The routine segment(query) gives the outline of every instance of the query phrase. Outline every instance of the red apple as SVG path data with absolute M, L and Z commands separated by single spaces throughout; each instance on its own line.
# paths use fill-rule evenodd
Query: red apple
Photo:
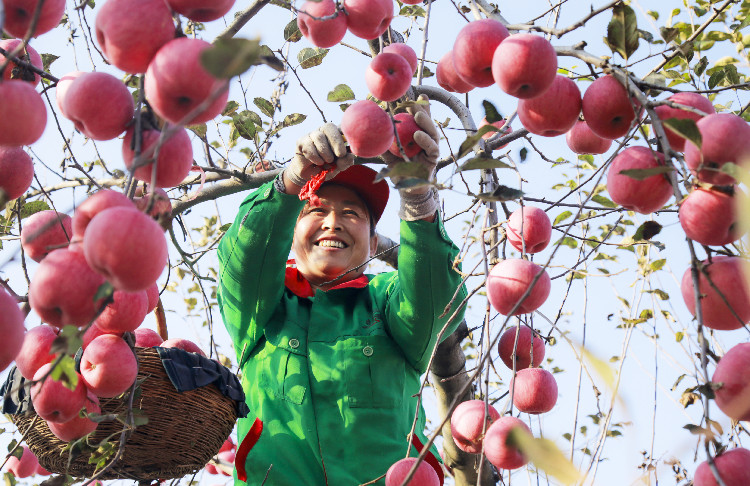
M 5 200 L 10 201 L 22 196 L 29 188 L 34 179 L 34 166 L 31 157 L 24 151 L 22 147 L 12 146 L 4 146 L 0 145 L 0 190 L 4 191 L 5 195 Z
M 519 411 L 531 414 L 536 414 L 545 413 L 551 410 L 556 403 L 558 396 L 558 390 L 555 378 L 549 371 L 539 368 L 525 368 L 517 371 L 515 376 L 511 381 L 509 389 L 513 390 L 513 404 L 517 407 Z
M 497 136 L 500 137 L 508 134 L 512 132 L 512 129 L 505 119 L 502 119 L 492 123 L 492 126 L 496 127 L 500 131 L 496 132 L 491 131 L 484 134 L 482 138 L 486 140 L 490 140 Z M 484 126 L 488 125 L 486 117 L 482 119 L 479 125 L 480 130 Z M 493 150 L 498 150 L 503 148 L 508 145 L 507 143 L 500 146 L 494 148 Z
M 88 389 L 98 397 L 103 398 L 116 397 L 128 390 L 133 384 L 138 372 L 138 362 L 133 352 L 125 340 L 112 334 L 104 334 L 91 341 L 82 354 L 80 365 L 81 374 Z
M 97 41 L 108 60 L 119 69 L 132 74 L 144 73 L 159 48 L 175 37 L 175 28 L 170 9 L 163 0 L 108 0 L 98 7 L 95 25 Z
M 415 51 L 411 47 L 406 44 L 402 43 L 393 43 L 388 45 L 383 48 L 382 52 L 387 53 L 394 53 L 400 55 L 406 59 L 411 69 L 412 76 L 416 73 L 418 66 L 418 59 Z
M 133 202 L 122 193 L 109 189 L 102 189 L 93 194 L 77 207 L 72 218 L 72 229 L 74 237 L 78 239 L 82 238 L 89 223 L 99 212 L 112 207 L 121 207 L 134 208 Z
M 69 118 L 64 109 L 64 100 L 68 89 L 74 80 L 86 73 L 81 71 L 73 71 L 61 77 L 56 84 L 56 103 L 61 113 L 67 118 Z
M 3 338 L 3 344 L 0 348 L 0 372 L 8 367 L 22 349 L 25 341 L 25 329 L 24 325 L 25 315 L 19 308 L 17 300 L 0 287 L 0 334 Z
M 40 95 L 29 82 L 17 80 L 0 82 L 0 97 L 3 101 L 0 105 L 0 145 L 16 146 L 31 145 L 39 139 L 45 130 L 47 119 L 46 106 Z
M 93 269 L 108 279 L 117 290 L 137 291 L 144 290 L 153 284 L 161 274 L 167 262 L 168 257 L 166 241 L 162 229 L 153 219 L 134 208 L 120 207 L 112 207 L 99 212 L 87 226 L 83 241 L 83 249 L 86 260 Z
M 580 120 L 566 133 L 566 142 L 568 146 L 574 153 L 581 154 L 602 154 L 608 151 L 612 144 L 612 140 L 600 137 L 593 132 L 584 120 Z
M 656 174 L 640 180 L 621 174 L 621 170 L 650 169 L 662 166 L 664 161 L 663 155 L 644 146 L 632 146 L 625 149 L 611 161 L 607 175 L 607 189 L 613 201 L 627 209 L 644 214 L 649 214 L 662 208 L 667 201 L 672 197 L 673 191 L 671 184 L 664 174 Z
M 193 162 L 193 154 L 191 140 L 185 128 L 180 128 L 162 143 L 158 150 L 158 154 L 155 187 L 173 187 L 179 185 L 190 172 Z M 128 170 L 134 170 L 134 177 L 138 180 L 151 183 L 152 177 L 154 154 L 161 135 L 158 130 L 143 130 L 141 146 L 141 160 L 138 167 L 133 169 L 135 155 L 134 146 L 134 127 L 130 127 L 127 131 L 123 140 L 122 151 L 123 160 Z
M 492 405 L 487 405 L 489 413 L 485 415 L 485 402 L 482 400 L 468 400 L 461 403 L 456 407 L 451 416 L 451 433 L 456 446 L 460 449 L 466 452 L 476 454 L 481 453 L 484 434 L 491 424 L 496 420 L 500 418 L 500 415 Z
M 460 93 L 466 93 L 472 90 L 475 87 L 461 79 L 456 72 L 453 60 L 453 52 L 452 50 L 445 53 L 441 58 L 436 67 L 436 79 L 439 85 L 444 89 L 448 91 Z
M 381 52 L 374 57 L 368 66 L 365 75 L 365 80 L 368 87 L 373 96 L 382 101 L 394 101 L 403 96 L 410 86 L 413 73 L 409 64 L 405 58 L 398 54 L 385 52 Z
M 151 329 L 145 328 L 139 328 L 134 331 L 135 339 L 135 346 L 140 347 L 148 347 L 161 346 L 164 341 L 159 334 Z
M 510 470 L 519 468 L 526 464 L 529 460 L 515 447 L 506 443 L 511 430 L 516 429 L 526 433 L 530 436 L 531 432 L 528 426 L 519 419 L 511 416 L 503 416 L 494 422 L 488 429 L 484 439 L 484 448 L 485 455 L 490 462 L 499 469 L 503 469 Z
M 206 355 L 203 351 L 198 345 L 191 341 L 187 339 L 177 338 L 173 338 L 165 340 L 161 343 L 160 347 L 169 348 L 176 348 L 181 349 L 188 352 L 200 354 L 202 356 L 206 357 Z
M 5 15 L 5 22 L 3 26 L 4 30 L 11 36 L 20 38 L 24 38 L 29 30 L 31 22 L 34 16 L 39 0 L 3 0 Z M 45 0 L 42 6 L 35 30 L 32 34 L 33 37 L 37 37 L 53 29 L 58 26 L 65 12 L 65 0 Z
M 85 350 L 91 342 L 98 337 L 105 334 L 112 334 L 118 337 L 123 337 L 123 332 L 114 332 L 106 331 L 100 328 L 95 321 L 84 333 L 82 337 L 82 349 Z
M 322 17 L 328 17 L 334 14 L 337 10 L 336 3 L 332 0 L 324 0 L 320 1 L 306 1 L 298 11 L 297 23 L 302 34 L 314 45 L 321 48 L 329 48 L 339 43 L 343 38 L 347 31 L 347 17 L 343 11 L 339 11 L 338 15 L 333 18 L 322 20 L 318 19 Z
M 228 437 L 222 445 L 218 452 L 232 451 L 236 449 L 236 445 L 233 441 L 231 437 Z
M 21 244 L 25 254 L 38 263 L 51 251 L 68 245 L 72 236 L 72 218 L 66 214 L 51 210 L 44 210 L 33 214 L 25 220 L 21 233 Z
M 584 118 L 593 132 L 603 138 L 614 139 L 625 135 L 629 130 L 632 123 L 636 117 L 636 112 L 640 107 L 635 99 L 630 97 L 625 87 L 613 75 L 606 75 L 595 80 L 584 93 L 582 103 L 582 110 Z
M 732 330 L 739 329 L 750 320 L 750 293 L 747 288 L 742 270 L 742 262 L 740 258 L 720 255 L 712 257 L 711 262 L 706 261 L 701 262 L 713 285 L 709 283 L 703 272 L 699 272 L 699 288 L 701 299 L 703 322 L 706 327 L 718 330 Z M 681 281 L 681 293 L 688 309 L 695 317 L 695 302 L 694 289 L 691 269 L 687 268 Z
M 103 72 L 89 72 L 76 77 L 67 88 L 62 102 L 64 115 L 73 122 L 78 130 L 86 136 L 95 140 L 111 140 L 125 131 L 133 118 L 134 106 L 133 98 L 125 84 L 114 76 Z M 107 106 L 106 110 L 102 110 L 102 106 Z
M 102 302 L 93 300 L 99 288 L 106 281 L 103 277 L 90 268 L 82 254 L 66 249 L 59 249 L 51 252 L 41 261 L 29 285 L 29 304 L 44 322 L 60 328 L 66 325 L 83 326 L 89 324 L 94 318 Z
M 701 94 L 690 92 L 681 92 L 670 96 L 668 100 L 679 104 L 692 107 L 702 111 L 707 114 L 714 114 L 715 110 L 713 105 L 710 100 Z M 665 105 L 659 105 L 655 109 L 658 118 L 663 121 L 671 118 L 684 119 L 700 120 L 703 116 L 693 112 Z M 672 149 L 676 151 L 683 151 L 685 146 L 685 138 L 665 126 L 667 138 Z
M 9 457 L 6 463 L 6 467 L 7 471 L 13 474 L 17 478 L 24 478 L 32 476 L 36 472 L 38 465 L 38 459 L 30 449 L 25 445 L 21 445 L 22 455 L 20 459 L 14 456 Z
M 139 186 L 136 190 L 135 197 L 133 201 L 136 207 L 141 211 L 148 214 L 157 220 L 163 217 L 170 218 L 172 210 L 170 198 L 164 189 L 157 187 L 153 193 L 153 202 L 151 204 L 152 194 L 148 187 L 144 196 L 143 188 Z
M 680 206 L 679 213 L 680 224 L 687 237 L 703 245 L 712 246 L 721 246 L 730 244 L 741 236 L 737 230 L 736 197 L 720 191 L 699 187 L 690 193 Z
M 39 417 L 49 422 L 66 422 L 76 417 L 86 401 L 88 391 L 81 376 L 77 374 L 77 383 L 74 389 L 70 389 L 61 381 L 57 381 L 47 376 L 53 364 L 48 363 L 41 366 L 34 375 L 32 379 L 36 382 L 31 388 L 31 399 L 34 409 Z
M 118 333 L 131 332 L 138 328 L 147 314 L 148 298 L 145 290 L 134 292 L 129 292 L 117 290 L 113 294 L 114 301 L 109 304 L 99 316 L 95 322 L 96 326 L 105 332 L 110 333 Z
M 358 37 L 369 40 L 376 39 L 387 30 L 394 15 L 393 0 L 344 0 L 344 7 L 348 15 L 347 24 L 349 32 Z
M 731 348 L 720 360 L 710 381 L 719 388 L 714 389 L 716 405 L 729 417 L 738 421 L 750 421 L 750 380 L 750 343 L 740 343 Z
M 394 138 L 392 121 L 389 115 L 372 100 L 363 100 L 354 103 L 347 108 L 342 117 L 340 127 L 346 139 L 353 154 L 362 157 L 376 157 L 387 151 L 392 145 Z
M 735 181 L 730 175 L 720 172 L 721 167 L 728 162 L 740 164 L 750 157 L 750 127 L 744 119 L 732 113 L 720 113 L 709 115 L 700 119 L 696 124 L 701 134 L 702 142 L 700 149 L 689 140 L 685 142 L 684 155 L 686 164 L 699 180 L 713 184 L 731 184 Z
M 548 40 L 541 36 L 528 33 L 519 33 L 510 36 L 501 42 L 497 47 L 494 53 L 492 63 L 492 74 L 495 81 L 504 92 L 517 98 L 526 99 L 535 97 L 543 93 L 552 85 L 557 73 L 557 55 L 555 49 Z
M 501 42 L 509 36 L 509 32 L 504 25 L 496 20 L 487 18 L 470 22 L 460 30 L 455 40 L 453 48 L 453 60 L 456 73 L 467 83 L 477 87 L 486 87 L 495 83 L 492 71 L 493 57 L 496 49 Z
M 537 253 L 545 249 L 549 243 L 551 236 L 552 226 L 548 216 L 543 210 L 537 207 L 528 206 L 515 210 L 511 215 L 508 222 L 506 235 L 509 242 L 517 251 L 523 251 L 525 242 L 525 249 L 526 253 Z
M 556 75 L 551 86 L 543 93 L 533 98 L 519 100 L 517 109 L 519 119 L 523 125 L 529 132 L 546 137 L 552 137 L 564 134 L 574 126 L 579 117 L 581 109 L 581 96 L 578 87 L 574 81 L 562 75 Z
M 161 47 L 149 65 L 146 75 L 145 84 L 146 97 L 157 114 L 172 123 L 195 124 L 206 122 L 219 115 L 226 105 L 228 97 L 228 85 L 226 81 L 217 79 L 203 68 L 200 58 L 203 51 L 211 46 L 207 41 L 183 37 L 172 40 Z M 193 114 L 193 112 L 205 103 L 209 105 Z
M 36 470 L 35 473 L 35 474 L 43 476 L 49 476 L 52 474 L 51 472 L 46 470 L 45 468 L 40 465 L 38 465 Z
M 210 2 L 203 0 L 167 0 L 168 5 L 175 11 L 191 20 L 199 22 L 207 22 L 219 19 L 229 12 L 234 4 L 235 0 L 214 0 Z
M 88 416 L 80 414 L 69 421 L 60 423 L 52 422 L 46 422 L 51 433 L 62 441 L 67 442 L 79 439 L 92 432 L 98 427 L 98 423 L 88 418 Z M 89 391 L 82 413 L 86 414 L 91 413 L 101 413 L 98 399 L 93 393 Z
M 513 369 L 514 346 L 515 344 L 515 369 L 519 370 L 527 368 L 531 366 L 536 367 L 540 365 L 544 358 L 545 354 L 545 346 L 544 342 L 536 333 L 526 326 L 508 328 L 504 332 L 498 341 L 498 350 L 499 356 L 503 362 L 509 369 Z M 516 335 L 518 332 L 517 345 L 516 342 Z M 533 347 L 532 344 L 532 334 L 533 336 Z
M 51 348 L 53 341 L 58 337 L 58 330 L 50 325 L 42 324 L 29 329 L 26 333 L 20 349 L 17 353 L 15 361 L 17 369 L 25 379 L 31 380 L 39 368 L 45 364 L 50 363 L 56 355 L 50 353 Z
M 397 113 L 394 117 L 399 140 L 406 156 L 410 158 L 418 154 L 423 148 L 416 143 L 413 137 L 415 132 L 422 130 L 415 121 L 414 116 L 408 113 Z M 392 154 L 398 157 L 402 157 L 399 147 L 395 139 L 389 150 Z
M 153 285 L 149 286 L 146 290 L 147 297 L 148 299 L 147 314 L 153 311 L 157 307 L 160 296 L 158 285 L 155 282 Z
M 34 66 L 40 69 L 44 69 L 41 57 L 37 51 L 29 45 L 26 45 L 24 49 L 17 53 L 16 57 L 31 63 Z M 12 61 L 5 69 L 3 73 L 2 78 L 6 80 L 14 79 L 27 80 L 22 77 L 24 68 Z M 4 49 L 6 52 L 11 53 L 22 43 L 21 39 L 4 39 L 0 41 L 0 48 Z M 38 85 L 41 79 L 40 75 L 29 71 L 29 75 L 34 77 L 32 81 L 26 80 L 36 86 Z M 5 61 L 4 57 L 0 57 L 1 61 Z
M 511 315 L 517 315 L 531 313 L 543 304 L 549 295 L 551 287 L 551 282 L 548 274 L 542 268 L 530 261 L 521 259 L 506 259 L 495 265 L 490 272 L 486 284 L 489 301 L 496 311 L 504 315 L 509 315 L 516 304 L 529 287 L 536 276 L 541 274 L 531 291 Z
M 420 462 L 412 478 L 406 484 L 404 481 L 409 472 L 417 461 L 416 457 L 409 457 L 400 460 L 393 464 L 388 470 L 385 477 L 385 486 L 440 486 L 441 484 L 439 477 L 433 467 L 425 461 Z
M 714 463 L 725 486 L 745 486 L 750 484 L 750 450 L 739 447 L 724 452 L 718 455 L 714 459 Z M 693 486 L 719 486 L 706 460 L 697 467 L 693 480 Z

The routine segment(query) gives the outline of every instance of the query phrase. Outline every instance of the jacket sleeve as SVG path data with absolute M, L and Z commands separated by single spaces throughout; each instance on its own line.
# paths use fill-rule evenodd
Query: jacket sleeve
M 400 223 L 400 247 L 398 259 L 398 273 L 391 275 L 387 283 L 385 308 L 386 326 L 390 334 L 402 350 L 409 362 L 420 372 L 425 372 L 440 330 L 451 320 L 442 338 L 449 336 L 456 328 L 463 318 L 465 306 L 461 306 L 468 293 L 459 273 L 453 269 L 453 263 L 459 251 L 447 235 L 441 219 L 435 222 L 417 221 Z
M 263 334 L 263 329 L 280 301 L 284 288 L 285 265 L 290 251 L 295 223 L 303 204 L 296 196 L 279 193 L 273 187 L 273 182 L 268 182 L 252 193 L 241 203 L 237 217 L 220 241 L 218 248 L 218 255 L 220 267 L 218 295 L 219 306 L 225 326 L 233 342 L 239 363 L 243 361 Z

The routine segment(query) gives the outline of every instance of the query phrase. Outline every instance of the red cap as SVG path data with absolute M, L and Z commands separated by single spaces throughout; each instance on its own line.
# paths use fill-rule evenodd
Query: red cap
M 376 223 L 378 222 L 382 215 L 387 204 L 390 191 L 388 184 L 384 179 L 376 183 L 374 181 L 378 174 L 375 170 L 363 165 L 354 165 L 336 175 L 333 179 L 326 181 L 324 185 L 333 183 L 347 187 L 356 192 L 364 201 L 371 211 Z

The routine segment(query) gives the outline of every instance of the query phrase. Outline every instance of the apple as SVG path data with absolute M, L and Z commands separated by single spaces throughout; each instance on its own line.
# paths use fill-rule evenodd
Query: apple
M 681 92 L 670 96 L 668 100 L 679 104 L 689 106 L 697 109 L 707 114 L 715 114 L 715 108 L 708 98 L 700 94 L 691 92 Z M 665 105 L 660 105 L 654 108 L 658 118 L 662 121 L 672 118 L 683 119 L 691 119 L 697 122 L 704 116 L 697 113 Z M 665 126 L 665 132 L 671 148 L 676 151 L 683 151 L 685 146 L 685 138 Z
M 232 451 L 236 449 L 236 445 L 233 441 L 231 437 L 228 437 L 225 441 L 220 448 L 218 452 Z
M 344 0 L 344 7 L 348 15 L 347 22 L 348 29 L 354 36 L 369 40 L 376 39 L 387 30 L 394 15 L 393 0 Z
M 410 86 L 413 72 L 407 60 L 402 56 L 395 53 L 381 52 L 374 57 L 367 67 L 365 74 L 365 78 L 366 84 L 373 96 L 382 101 L 395 101 L 404 95 Z
M 632 146 L 623 150 L 611 161 L 607 175 L 607 189 L 612 200 L 627 209 L 644 214 L 649 214 L 662 208 L 671 197 L 673 193 L 672 185 L 664 174 L 656 174 L 641 180 L 639 180 L 620 173 L 625 170 L 646 169 L 653 169 L 664 165 L 664 159 L 663 154 L 653 151 L 649 147 L 637 146 Z
M 77 207 L 72 218 L 72 229 L 74 237 L 78 239 L 82 238 L 89 223 L 99 212 L 112 207 L 122 207 L 133 208 L 134 204 L 128 197 L 121 193 L 110 189 L 102 189 L 93 194 Z
M 29 285 L 29 305 L 38 314 L 42 321 L 59 328 L 69 324 L 79 327 L 89 324 L 94 318 L 102 302 L 94 299 L 99 287 L 106 281 L 102 276 L 90 268 L 82 254 L 68 249 L 59 249 L 51 252 L 41 261 Z
M 506 235 L 509 242 L 517 251 L 523 251 L 525 242 L 525 249 L 526 253 L 537 253 L 545 249 L 549 243 L 551 237 L 552 225 L 545 211 L 537 207 L 529 206 L 525 206 L 518 209 L 511 214 L 507 226 L 507 231 Z
M 12 146 L 4 146 L 0 145 L 0 190 L 4 191 L 6 201 L 14 200 L 23 195 L 29 188 L 34 179 L 34 166 L 31 157 L 24 151 L 22 147 Z
M 515 376 L 511 381 L 509 389 L 513 390 L 513 404 L 517 407 L 519 411 L 531 414 L 536 414 L 545 413 L 551 410 L 556 403 L 558 396 L 558 389 L 556 381 L 553 375 L 549 371 L 539 368 L 525 368 L 517 371 Z
M 750 343 L 741 343 L 734 346 L 719 360 L 711 380 L 712 384 L 719 387 L 714 389 L 716 405 L 729 417 L 738 421 L 750 421 L 750 382 L 748 378 L 750 374 Z
M 31 388 L 30 396 L 34 409 L 39 417 L 49 422 L 66 422 L 76 417 L 86 401 L 88 391 L 80 374 L 76 373 L 77 377 L 77 382 L 74 389 L 70 389 L 61 381 L 57 381 L 48 376 L 54 363 L 46 363 L 39 368 L 33 377 L 34 383 Z
M 58 329 L 52 326 L 42 324 L 29 329 L 26 333 L 19 351 L 17 352 L 15 361 L 17 369 L 26 380 L 31 380 L 39 368 L 45 364 L 49 363 L 54 359 L 56 355 L 51 353 L 52 342 L 58 337 Z
M 543 304 L 549 295 L 551 286 L 551 281 L 547 272 L 537 265 L 527 260 L 519 259 L 506 259 L 495 265 L 491 270 L 487 279 L 487 293 L 491 304 L 496 311 L 504 315 L 509 315 L 513 308 L 530 286 L 536 276 L 540 275 L 531 291 L 511 315 L 517 315 L 531 313 Z
M 742 269 L 742 260 L 737 257 L 720 255 L 712 257 L 710 262 L 706 260 L 701 263 L 710 278 L 713 285 L 709 283 L 703 272 L 699 272 L 699 289 L 701 296 L 703 323 L 706 327 L 718 330 L 732 330 L 739 329 L 750 320 L 750 293 L 745 282 Z M 689 267 L 683 275 L 681 282 L 681 292 L 686 305 L 691 314 L 695 315 L 695 299 L 692 272 Z
M 144 290 L 153 284 L 161 274 L 167 262 L 168 257 L 166 241 L 161 227 L 147 215 L 134 208 L 116 206 L 101 211 L 94 217 L 86 228 L 83 243 L 84 254 L 87 262 L 95 271 L 106 277 L 117 290 L 135 291 Z
M 181 349 L 188 352 L 200 354 L 202 356 L 206 357 L 206 355 L 203 351 L 198 345 L 191 341 L 187 339 L 179 338 L 172 338 L 163 341 L 160 346 L 164 348 L 176 348 Z
M 64 115 L 75 124 L 76 129 L 93 140 L 110 140 L 118 136 L 125 131 L 133 118 L 134 106 L 133 97 L 125 84 L 114 76 L 103 72 L 89 72 L 76 77 L 67 88 L 62 102 Z M 106 110 L 102 110 L 102 106 L 107 106 Z
M 387 151 L 391 146 L 394 139 L 393 124 L 391 118 L 381 107 L 371 100 L 361 100 L 350 105 L 343 114 L 341 121 L 340 128 L 348 143 L 353 154 L 362 157 L 376 157 Z
M 236 451 L 225 451 L 217 454 L 217 458 L 221 461 L 230 465 L 234 465 L 236 457 Z M 228 476 L 232 476 L 231 468 L 229 471 L 225 468 L 217 468 L 218 472 L 222 475 Z
M 526 464 L 528 460 L 524 454 L 512 445 L 506 443 L 511 430 L 515 429 L 527 433 L 530 437 L 531 433 L 529 428 L 524 422 L 517 418 L 510 416 L 503 416 L 496 420 L 488 429 L 484 439 L 484 449 L 485 455 L 490 462 L 499 469 L 503 469 L 510 470 L 519 468 Z
M 52 434 L 62 441 L 69 442 L 82 438 L 97 429 L 98 423 L 88 418 L 87 413 L 96 413 L 100 415 L 101 411 L 98 398 L 90 391 L 87 395 L 87 399 L 84 405 L 83 416 L 80 414 L 69 421 L 60 423 L 52 422 L 47 422 L 47 426 Z
M 32 476 L 36 472 L 38 465 L 38 459 L 27 445 L 20 445 L 22 454 L 20 459 L 15 456 L 11 456 L 7 459 L 6 466 L 7 471 L 13 474 L 17 478 L 24 478 Z
M 38 263 L 51 251 L 68 245 L 73 234 L 72 229 L 72 218 L 66 214 L 51 210 L 44 210 L 33 214 L 25 220 L 20 236 L 22 247 L 26 255 Z
M 548 40 L 541 36 L 528 33 L 519 33 L 510 36 L 503 40 L 497 47 L 493 55 L 492 64 L 492 73 L 494 80 L 504 92 L 517 98 L 526 99 L 535 97 L 545 92 L 552 84 L 557 74 L 557 55 L 555 49 Z
M 107 59 L 118 68 L 128 73 L 137 74 L 145 72 L 159 48 L 175 37 L 175 28 L 170 8 L 163 0 L 106 0 L 97 10 L 95 29 L 97 41 Z
M 47 113 L 45 104 L 40 95 L 30 83 L 18 80 L 0 81 L 0 97 L 3 101 L 0 105 L 0 145 L 16 146 L 31 145 L 39 139 L 45 130 L 47 119 Z
M 612 143 L 612 139 L 603 138 L 594 133 L 587 124 L 585 120 L 578 120 L 574 126 L 566 133 L 566 142 L 568 146 L 574 153 L 581 154 L 603 154 L 608 151 Z
M 91 341 L 100 336 L 106 334 L 112 334 L 119 337 L 123 337 L 123 332 L 112 332 L 101 329 L 97 324 L 96 320 L 84 333 L 82 337 L 82 349 L 84 350 L 87 348 Z
M 160 298 L 160 294 L 158 286 L 156 283 L 154 283 L 146 289 L 146 293 L 148 302 L 147 309 L 147 314 L 152 312 L 157 306 Z
M 190 172 L 193 165 L 193 157 L 192 144 L 186 129 L 180 127 L 164 141 L 158 150 L 155 187 L 173 187 L 179 185 Z M 135 179 L 150 183 L 152 178 L 154 155 L 156 148 L 161 136 L 161 132 L 157 130 L 142 130 L 141 159 L 137 168 L 133 168 L 135 156 L 134 145 L 134 139 L 135 127 L 130 127 L 127 131 L 123 140 L 122 151 L 123 160 L 127 169 L 133 171 Z
M 402 5 L 403 4 L 410 5 L 415 5 L 422 4 L 424 0 L 401 0 Z
M 510 35 L 505 26 L 497 20 L 487 18 L 470 22 L 461 29 L 456 37 L 453 47 L 453 58 L 455 70 L 459 77 L 465 82 L 477 87 L 486 87 L 491 85 L 495 82 L 492 70 L 493 58 L 496 48 Z
M 4 6 L 5 16 L 5 24 L 2 26 L 6 33 L 13 37 L 24 38 L 28 32 L 36 10 L 39 0 L 1 0 Z M 44 0 L 35 29 L 32 34 L 32 37 L 37 37 L 53 29 L 58 26 L 65 12 L 65 0 Z
M 393 116 L 396 126 L 398 137 L 405 154 L 409 158 L 413 157 L 422 151 L 422 147 L 417 144 L 413 137 L 415 132 L 423 129 L 414 121 L 414 116 L 408 113 L 399 113 Z M 402 157 L 397 141 L 394 139 L 393 143 L 389 149 L 389 152 L 398 157 Z
M 698 187 L 689 194 L 680 205 L 679 214 L 679 219 L 681 226 L 687 237 L 703 245 L 710 246 L 720 246 L 727 245 L 735 241 L 741 236 L 737 230 L 737 218 L 736 209 L 738 205 L 735 196 L 722 191 Z M 735 188 L 734 191 L 740 190 Z
M 329 48 L 339 43 L 343 38 L 347 31 L 347 17 L 343 11 L 338 11 L 338 16 L 323 20 L 318 20 L 322 17 L 328 17 L 337 12 L 337 8 L 336 3 L 332 0 L 323 0 L 321 1 L 306 1 L 298 11 L 297 24 L 302 34 L 314 45 L 321 48 Z
M 498 346 L 498 350 L 499 356 L 505 365 L 510 369 L 514 369 L 513 363 L 514 351 L 515 345 L 515 370 L 519 370 L 527 368 L 539 366 L 543 360 L 545 355 L 545 346 L 544 342 L 536 333 L 526 326 L 507 328 L 499 339 Z M 518 332 L 517 344 L 515 338 Z
M 64 104 L 63 102 L 68 89 L 74 80 L 86 73 L 81 71 L 72 71 L 59 78 L 59 79 L 55 86 L 56 88 L 56 103 L 61 113 L 67 118 L 69 118 L 64 109 Z
M 487 404 L 488 416 L 485 412 L 485 404 L 484 400 L 468 400 L 461 403 L 456 407 L 451 416 L 451 433 L 454 441 L 457 447 L 465 452 L 476 454 L 481 453 L 484 433 L 494 421 L 500 418 L 500 415 L 492 405 Z
M 750 484 L 750 450 L 739 447 L 724 452 L 718 455 L 714 459 L 714 463 L 725 486 L 744 486 Z M 693 481 L 693 486 L 719 486 L 713 474 L 707 461 L 703 461 L 696 469 Z
M 143 188 L 139 186 L 136 190 L 133 201 L 137 209 L 145 213 L 158 220 L 161 218 L 169 219 L 171 217 L 172 207 L 170 199 L 168 195 L 164 189 L 157 187 L 153 192 L 153 204 L 151 203 L 152 193 L 147 186 L 145 194 Z
M 103 312 L 100 314 L 95 322 L 96 326 L 107 333 L 118 333 L 131 332 L 138 328 L 143 321 L 147 314 L 148 298 L 145 290 L 133 292 L 128 292 L 120 290 L 116 290 L 113 295 L 114 301 L 107 305 Z
M 3 71 L 2 78 L 9 81 L 13 78 L 30 82 L 36 87 L 41 80 L 40 75 L 30 71 L 24 73 L 25 68 L 12 61 Z M 29 62 L 34 66 L 41 70 L 43 66 L 42 60 L 39 54 L 34 48 L 27 44 L 16 56 L 20 59 Z M 22 43 L 21 39 L 4 39 L 0 41 L 0 47 L 10 54 Z M 0 57 L 4 62 L 5 59 Z
M 14 360 L 23 347 L 25 340 L 25 329 L 24 325 L 25 315 L 19 308 L 17 300 L 2 288 L 0 288 L 0 333 L 3 337 L 3 344 L 0 348 L 0 372 L 8 367 Z
M 603 138 L 614 139 L 623 136 L 628 132 L 633 121 L 636 117 L 636 112 L 640 107 L 636 100 L 630 97 L 625 87 L 613 75 L 605 75 L 595 80 L 587 89 L 583 96 L 582 105 L 582 110 L 584 118 L 593 132 Z
M 581 109 L 581 96 L 577 85 L 573 80 L 561 75 L 555 75 L 553 82 L 547 90 L 533 98 L 519 100 L 517 109 L 519 119 L 525 128 L 531 133 L 547 137 L 552 137 L 564 134 L 574 126 L 579 117 Z
M 411 69 L 412 76 L 416 73 L 418 66 L 418 59 L 416 53 L 413 48 L 403 43 L 393 43 L 388 45 L 383 48 L 382 52 L 387 53 L 394 53 L 402 56 L 408 63 Z
M 416 457 L 409 457 L 400 460 L 389 467 L 385 477 L 385 486 L 440 486 L 441 484 L 439 477 L 433 467 L 425 461 L 420 462 L 413 476 L 408 482 L 403 483 L 409 472 L 417 461 Z
M 435 73 L 438 84 L 444 89 L 451 92 L 466 93 L 472 90 L 475 87 L 461 79 L 456 72 L 453 60 L 453 52 L 452 50 L 445 53 L 438 62 Z
M 701 134 L 702 142 L 700 149 L 690 141 L 686 141 L 684 149 L 684 158 L 687 165 L 699 180 L 713 184 L 730 184 L 735 183 L 733 177 L 719 171 L 726 162 L 741 163 L 750 157 L 750 127 L 744 119 L 732 113 L 718 113 L 702 117 L 696 124 Z
M 140 347 L 149 348 L 147 347 L 161 346 L 164 341 L 159 334 L 151 329 L 145 328 L 139 328 L 134 331 L 135 339 L 135 346 Z
M 202 52 L 212 46 L 208 42 L 198 39 L 182 37 L 173 40 L 161 47 L 150 63 L 145 77 L 145 94 L 152 107 L 157 114 L 171 123 L 188 125 L 207 122 L 220 114 L 226 105 L 229 93 L 227 81 L 218 79 L 205 70 L 200 60 Z M 192 113 L 205 103 L 209 105 L 201 109 L 196 113 Z
M 505 119 L 501 119 L 492 123 L 491 125 L 499 129 L 498 133 L 491 131 L 484 134 L 482 138 L 489 141 L 490 140 L 497 136 L 503 136 L 513 132 L 510 126 Z M 485 116 L 480 123 L 479 126 L 480 130 L 484 126 L 489 125 Z M 503 148 L 508 145 L 507 143 L 500 146 L 494 148 L 493 150 L 498 150 Z
M 43 476 L 49 476 L 52 474 L 51 472 L 46 470 L 45 468 L 40 465 L 38 465 L 36 470 L 35 473 L 35 474 Z
M 191 20 L 198 22 L 207 22 L 219 19 L 229 12 L 234 4 L 235 0 L 214 0 L 210 2 L 203 0 L 167 0 L 167 4 L 175 11 Z
M 109 398 L 118 396 L 128 390 L 134 384 L 138 371 L 138 363 L 133 351 L 123 338 L 110 334 L 104 334 L 93 339 L 83 352 L 80 363 L 81 375 L 88 389 L 99 398 Z

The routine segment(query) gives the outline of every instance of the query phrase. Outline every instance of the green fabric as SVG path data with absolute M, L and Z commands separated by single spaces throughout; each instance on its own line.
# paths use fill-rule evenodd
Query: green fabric
M 218 251 L 220 262 L 219 302 L 224 322 L 234 344 L 250 415 L 237 423 L 240 441 L 244 438 L 256 415 L 265 423 L 262 435 L 247 457 L 248 485 L 261 485 L 270 466 L 266 485 L 357 485 L 377 478 L 405 453 L 417 403 L 420 375 L 424 373 L 439 331 L 456 308 L 439 318 L 459 287 L 461 278 L 451 267 L 458 250 L 447 237 L 442 222 L 400 222 L 399 271 L 372 276 L 366 288 L 347 288 L 317 292 L 313 298 L 299 298 L 283 285 L 296 217 L 304 204 L 295 196 L 278 193 L 269 182 L 248 196 L 240 207 L 238 217 L 222 239 Z M 416 432 L 424 444 L 424 410 L 420 407 Z M 462 313 L 454 319 L 444 336 L 451 334 L 462 318 Z M 456 307 L 467 294 L 463 285 L 455 299 Z

